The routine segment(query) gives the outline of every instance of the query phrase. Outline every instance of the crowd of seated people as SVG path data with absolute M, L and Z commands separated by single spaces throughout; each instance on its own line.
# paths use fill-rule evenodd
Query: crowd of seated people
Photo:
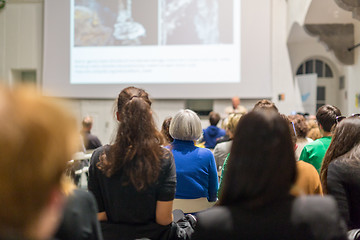
M 307 143 L 306 136 L 308 130 L 304 117 L 281 115 L 274 103 L 269 100 L 260 100 L 249 113 L 228 115 L 226 130 L 231 141 L 213 145 L 215 155 L 222 150 L 222 160 L 216 161 L 212 150 L 195 146 L 203 131 L 200 120 L 196 113 L 188 109 L 182 110 L 165 120 L 161 132 L 157 130 L 152 114 L 151 101 L 146 90 L 134 87 L 128 87 L 120 91 L 117 99 L 116 112 L 118 123 L 114 143 L 97 148 L 91 156 L 88 181 L 88 191 L 78 190 L 64 175 L 68 162 L 80 144 L 73 117 L 50 100 L 30 90 L 16 90 L 0 89 L 0 184 L 0 202 L 4 204 L 0 214 L 0 239 L 32 239 L 36 240 L 55 239 L 92 239 L 96 240 L 125 239 L 297 239 L 347 239 L 347 230 L 360 228 L 360 116 L 343 117 L 335 106 L 325 105 L 319 108 L 316 117 L 322 137 L 315 141 Z M 206 210 L 186 215 L 173 210 L 173 203 L 178 199 L 203 199 L 216 204 Z M 218 168 L 222 171 L 221 187 L 218 192 Z M 295 153 L 296 149 L 302 149 L 298 158 Z M 214 112 L 215 121 L 219 117 Z

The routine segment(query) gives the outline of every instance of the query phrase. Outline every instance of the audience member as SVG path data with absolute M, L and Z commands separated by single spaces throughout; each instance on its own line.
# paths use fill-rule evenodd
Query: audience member
M 224 184 L 219 201 L 219 206 L 197 214 L 198 220 L 192 239 L 308 239 L 347 239 L 345 227 L 337 210 L 335 201 L 331 198 L 315 197 L 317 196 L 295 198 L 289 195 L 289 191 L 296 178 L 296 171 L 295 158 L 288 123 L 277 114 L 272 111 L 254 111 L 247 114 L 240 119 L 234 138 Z
M 203 130 L 203 140 L 205 143 L 205 147 L 208 148 L 212 149 L 214 148 L 216 144 L 216 140 L 221 137 L 222 137 L 226 134 L 225 130 L 218 128 L 217 125 L 220 120 L 220 115 L 217 113 L 212 111 L 211 113 L 210 111 L 209 118 L 210 126 Z
M 307 138 L 312 140 L 314 141 L 322 137 L 321 133 L 316 120 L 312 119 L 308 119 L 307 122 L 308 129 Z
M 218 180 L 215 161 L 212 153 L 209 149 L 196 147 L 194 143 L 201 135 L 202 130 L 200 120 L 196 113 L 187 109 L 185 110 L 180 110 L 173 118 L 170 124 L 170 134 L 174 139 L 171 149 L 175 160 L 176 168 L 177 185 L 176 188 L 176 198 L 185 199 L 207 198 L 209 202 L 215 202 L 218 188 Z
M 243 114 L 230 114 L 228 118 L 226 129 L 227 134 L 229 137 L 229 141 L 222 142 L 217 144 L 214 149 L 214 155 L 217 168 L 218 172 L 220 172 L 227 156 L 230 152 L 232 144 L 232 140 L 234 135 L 237 124 L 240 119 L 242 115 Z
M 64 176 L 62 180 L 62 189 L 64 194 L 68 197 L 64 210 L 64 215 L 58 230 L 57 231 L 53 240 L 101 240 L 103 239 L 101 230 L 99 222 L 97 218 L 97 207 L 95 199 L 93 195 L 89 192 L 83 190 L 77 189 L 75 185 L 69 177 Z
M 290 121 L 292 122 L 296 133 L 296 143 L 297 147 L 295 151 L 295 154 L 296 160 L 300 160 L 299 159 L 301 152 L 305 145 L 313 141 L 312 139 L 309 139 L 306 137 L 308 132 L 308 129 L 305 118 L 301 115 L 297 114 L 298 115 L 292 115 L 288 116 Z
M 239 97 L 233 97 L 232 100 L 232 106 L 229 106 L 225 108 L 225 112 L 227 116 L 228 115 L 234 113 L 246 114 L 248 112 L 246 108 L 244 106 L 240 105 L 240 101 L 241 102 Z
M 71 115 L 56 104 L 53 99 L 41 96 L 34 90 L 24 88 L 11 91 L 1 87 L 0 92 L 0 180 L 0 202 L 2 206 L 0 210 L 0 239 L 28 239 L 41 240 L 50 239 L 57 227 L 61 218 L 64 204 L 66 199 L 61 190 L 60 181 L 67 164 L 77 147 L 78 139 L 75 120 Z
M 253 109 L 254 111 L 261 110 L 272 110 L 276 112 L 278 112 L 278 108 L 276 106 L 271 100 L 263 99 L 261 100 L 260 100 L 255 104 Z
M 310 164 L 303 161 L 296 160 L 297 173 L 297 178 L 290 191 L 290 193 L 294 196 L 309 195 L 318 194 L 322 195 L 323 193 L 320 178 L 318 173 L 314 167 Z M 291 119 L 281 113 L 281 115 L 288 123 L 291 136 L 294 147 L 295 153 L 296 156 L 296 151 L 298 147 L 297 142 L 298 136 L 303 134 L 301 128 L 298 132 L 295 124 L 289 120 Z M 297 115 L 293 115 L 293 119 L 296 119 Z M 298 116 L 302 117 L 301 115 Z
M 104 239 L 134 239 L 138 238 L 161 239 L 168 239 L 164 235 L 169 234 L 172 221 L 172 208 L 176 185 L 176 174 L 174 161 L 170 151 L 162 147 L 164 137 L 156 129 L 151 110 L 151 102 L 147 94 L 144 90 L 134 87 L 128 87 L 121 91 L 117 100 L 117 117 L 119 125 L 115 142 L 111 145 L 106 145 L 98 149 L 93 153 L 89 170 L 89 180 L 88 185 L 89 189 L 95 196 L 99 209 L 98 218 L 102 223 Z
M 167 142 L 166 141 L 165 145 L 168 145 L 172 143 L 173 142 L 173 138 L 171 136 L 169 132 L 169 129 L 170 123 L 172 119 L 172 117 L 169 117 L 164 120 L 162 125 L 161 132 L 162 133 L 164 137 Z
M 82 122 L 82 127 L 81 134 L 83 138 L 86 150 L 93 150 L 103 145 L 101 143 L 97 136 L 91 134 L 92 124 L 93 126 L 93 121 L 92 117 L 88 116 L 84 118 Z
M 261 99 L 263 100 L 260 100 L 255 104 L 253 110 L 251 111 L 271 111 L 279 114 L 278 109 L 275 104 L 271 101 L 266 99 Z M 220 178 L 219 193 L 222 188 L 223 182 L 223 178 L 225 174 L 227 166 L 227 161 L 229 157 L 229 154 L 224 161 Z
M 323 158 L 330 144 L 332 135 L 332 131 L 336 123 L 336 117 L 342 115 L 340 111 L 337 107 L 330 105 L 322 105 L 318 110 L 316 116 L 320 131 L 322 133 L 323 137 L 312 142 L 306 145 L 303 149 L 299 158 L 299 159 L 309 163 L 313 165 L 320 174 L 321 163 L 322 165 Z
M 340 122 L 335 130 L 332 141 L 325 155 L 320 174 L 325 193 L 331 194 L 336 199 L 342 216 L 346 221 L 349 229 L 360 228 L 360 117 L 350 117 Z

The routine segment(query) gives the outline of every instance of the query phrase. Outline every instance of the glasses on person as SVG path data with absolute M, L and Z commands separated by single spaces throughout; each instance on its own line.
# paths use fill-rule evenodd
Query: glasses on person
M 338 123 L 347 118 L 349 118 L 345 116 L 337 116 L 336 119 L 337 124 Z M 350 116 L 349 117 L 360 117 L 360 113 L 357 113 L 353 114 Z

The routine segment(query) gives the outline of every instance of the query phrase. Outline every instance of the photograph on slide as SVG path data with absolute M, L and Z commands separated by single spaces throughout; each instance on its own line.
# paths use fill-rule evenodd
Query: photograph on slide
M 233 1 L 207 0 L 74 0 L 73 5 L 74 47 L 93 46 L 122 46 L 153 45 L 177 45 L 232 44 L 234 40 L 233 37 L 233 10 L 234 5 Z

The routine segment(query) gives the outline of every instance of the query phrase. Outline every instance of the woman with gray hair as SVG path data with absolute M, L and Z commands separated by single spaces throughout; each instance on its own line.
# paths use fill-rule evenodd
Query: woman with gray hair
M 194 143 L 201 135 L 202 129 L 200 120 L 196 113 L 191 110 L 186 109 L 184 110 L 180 110 L 173 118 L 170 124 L 170 134 L 174 139 L 171 149 L 175 160 L 177 180 L 176 194 L 175 198 L 182 199 L 188 199 L 207 198 L 209 202 L 215 202 L 218 188 L 218 182 L 216 166 L 213 154 L 209 149 L 201 148 L 195 146 Z

